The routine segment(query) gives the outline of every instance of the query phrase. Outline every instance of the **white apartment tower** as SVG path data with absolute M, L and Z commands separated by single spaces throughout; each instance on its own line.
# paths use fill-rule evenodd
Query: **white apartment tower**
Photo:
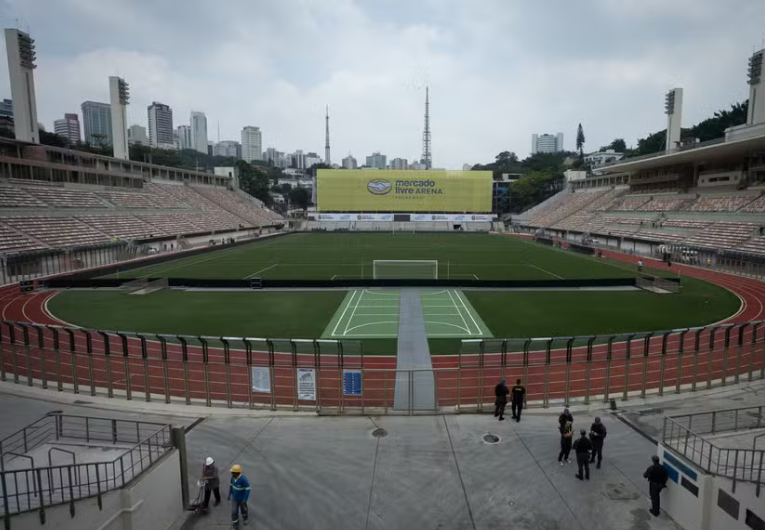
M 262 159 L 262 136 L 259 127 L 251 126 L 245 126 L 242 130 L 241 134 L 242 154 L 242 159 L 247 162 L 249 162 Z
M 54 123 L 54 133 L 69 139 L 67 140 L 72 144 L 80 143 L 80 125 L 78 115 L 75 113 L 66 113 L 63 119 L 55 120 Z
M 126 108 L 129 102 L 129 86 L 122 78 L 114 76 L 109 77 L 110 97 L 112 124 L 112 141 L 115 158 L 124 159 L 129 159 L 129 154 L 127 132 L 127 123 Z
M 207 121 L 204 112 L 192 111 L 190 118 L 190 132 L 191 148 L 201 153 L 208 154 Z
M 532 145 L 531 152 L 532 154 L 541 153 L 553 153 L 563 151 L 563 133 L 558 132 L 556 135 L 548 134 L 532 134 Z
M 174 149 L 173 126 L 172 110 L 169 106 L 159 102 L 154 102 L 147 108 L 148 114 L 148 121 L 149 141 L 151 146 L 166 149 Z
M 35 143 L 39 143 L 39 136 L 35 90 L 33 71 L 36 67 L 35 63 L 36 59 L 34 41 L 28 34 L 16 29 L 5 29 L 5 35 L 12 100 L 13 104 L 15 136 L 17 140 Z
M 191 139 L 191 127 L 188 125 L 181 125 L 176 128 L 177 145 L 178 150 L 193 149 L 193 145 Z

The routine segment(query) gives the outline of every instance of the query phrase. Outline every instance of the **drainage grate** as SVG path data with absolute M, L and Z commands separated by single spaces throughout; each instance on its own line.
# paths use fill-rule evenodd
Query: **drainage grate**
M 373 436 L 378 438 L 387 436 L 389 434 L 388 433 L 385 429 L 381 428 L 376 428 L 372 433 Z
M 495 444 L 499 443 L 500 439 L 499 437 L 493 434 L 489 433 L 488 433 L 483 436 L 483 441 L 488 444 Z

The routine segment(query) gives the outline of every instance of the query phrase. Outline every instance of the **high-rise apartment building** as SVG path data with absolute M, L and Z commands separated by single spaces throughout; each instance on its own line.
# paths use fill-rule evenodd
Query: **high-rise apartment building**
M 305 155 L 305 168 L 308 169 L 317 164 L 323 163 L 324 159 L 321 158 L 318 154 L 313 152 L 310 152 Z
M 218 156 L 234 158 L 238 159 L 241 155 L 242 150 L 240 142 L 232 141 L 221 141 L 215 144 L 213 152 L 214 156 Z
M 80 135 L 80 127 L 79 118 L 76 113 L 66 113 L 63 119 L 55 120 L 54 123 L 54 132 L 59 135 L 66 138 L 71 144 L 75 144 L 79 142 L 81 138 Z
M 374 152 L 371 156 L 366 156 L 366 166 L 373 168 L 380 169 L 386 169 L 387 165 L 387 156 L 382 154 L 378 152 Z
M 112 145 L 112 123 L 111 108 L 109 104 L 91 101 L 87 101 L 81 104 L 81 109 L 83 118 L 84 140 L 88 144 L 96 146 L 108 145 Z
M 149 146 L 149 140 L 147 134 L 146 128 L 139 125 L 135 124 L 128 127 L 128 141 L 129 145 L 138 145 Z
M 532 136 L 532 147 L 531 154 L 542 153 L 552 153 L 564 151 L 563 144 L 563 133 L 558 132 L 556 135 L 548 134 L 540 134 L 542 135 L 534 134 Z
M 357 169 L 358 167 L 357 160 L 350 153 L 348 156 L 342 159 L 342 167 L 346 169 Z
M 176 132 L 177 140 L 176 145 L 179 150 L 189 149 L 193 149 L 193 146 L 191 138 L 191 127 L 188 125 L 181 125 L 177 127 Z
M 16 29 L 5 29 L 5 36 L 12 101 L 14 108 L 14 129 L 16 139 L 25 142 L 39 143 L 39 129 L 37 115 L 34 77 L 35 61 L 36 60 L 34 41 L 28 34 Z
M 202 112 L 192 111 L 190 116 L 191 142 L 191 148 L 201 153 L 208 154 L 207 124 L 206 115 Z
M 0 119 L 13 120 L 13 103 L 11 99 L 3 99 L 0 103 Z
M 390 165 L 390 169 L 403 170 L 407 170 L 408 168 L 408 160 L 399 158 L 395 158 L 391 161 Z
M 148 114 L 148 122 L 149 142 L 152 147 L 167 149 L 175 149 L 173 134 L 173 121 L 172 110 L 169 106 L 159 102 L 154 102 L 147 108 Z
M 254 160 L 262 160 L 262 136 L 259 127 L 249 126 L 245 126 L 242 130 L 241 135 L 242 153 L 242 157 L 246 162 L 250 162 Z
M 290 160 L 289 161 L 289 167 L 297 169 L 306 169 L 306 157 L 302 150 L 298 150 L 290 155 L 289 156 Z

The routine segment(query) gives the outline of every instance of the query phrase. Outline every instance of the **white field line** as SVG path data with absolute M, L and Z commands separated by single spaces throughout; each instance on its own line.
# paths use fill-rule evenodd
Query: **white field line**
M 257 271 L 243 278 L 244 279 L 249 279 L 260 273 L 271 269 L 279 265 L 279 263 L 275 263 L 270 266 Z
M 346 324 L 345 331 L 343 332 L 343 336 L 345 336 L 346 335 L 348 331 L 348 327 L 352 321 L 355 313 L 362 298 L 363 298 L 364 292 L 363 290 L 358 298 L 356 305 L 349 318 L 347 323 Z
M 559 279 L 565 279 L 565 278 L 546 270 L 533 264 L 527 262 L 527 266 L 534 268 Z
M 337 336 L 337 329 L 344 317 L 354 298 L 358 292 L 357 290 L 354 290 L 351 295 L 351 297 L 345 307 L 333 330 L 332 334 L 333 336 Z
M 344 332 L 342 336 L 347 337 L 349 337 L 348 332 L 352 331 L 359 328 L 372 325 L 389 324 L 395 324 L 398 322 L 396 321 L 374 321 L 376 322 L 372 322 L 358 325 L 352 327 L 345 332 Z M 355 335 L 350 335 L 350 336 L 354 336 Z
M 446 322 L 434 321 L 427 321 L 428 324 L 435 324 L 449 326 L 455 327 L 464 331 L 470 335 L 474 335 L 471 333 L 469 329 L 463 327 L 456 324 Z
M 451 291 L 448 291 L 449 296 L 452 301 L 453 305 L 454 303 L 454 308 L 457 309 L 459 315 L 463 322 L 465 326 L 465 328 L 463 328 L 469 335 L 473 335 L 470 330 L 467 322 L 459 309 L 459 306 L 454 301 L 453 296 Z
M 482 334 L 481 328 L 480 327 L 477 323 L 472 315 L 472 313 L 466 305 L 462 297 L 462 294 L 458 291 L 456 291 L 455 294 L 470 318 L 474 325 L 476 326 L 477 334 Z

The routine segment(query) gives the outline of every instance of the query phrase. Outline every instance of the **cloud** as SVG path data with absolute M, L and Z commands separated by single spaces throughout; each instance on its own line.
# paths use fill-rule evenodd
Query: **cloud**
M 337 161 L 350 151 L 360 159 L 378 149 L 390 157 L 418 158 L 421 153 L 425 80 L 431 85 L 431 117 L 434 162 L 437 167 L 461 168 L 463 163 L 488 162 L 502 149 L 528 155 L 531 133 L 563 131 L 570 149 L 578 122 L 584 125 L 590 150 L 609 143 L 616 136 L 631 142 L 664 125 L 663 94 L 674 85 L 685 87 L 684 121 L 689 125 L 732 103 L 746 98 L 745 69 L 752 41 L 762 38 L 758 21 L 765 19 L 765 3 L 752 0 L 680 0 L 669 5 L 659 0 L 593 0 L 578 2 L 555 0 L 541 4 L 500 0 L 430 0 L 419 2 L 400 0 L 281 0 L 277 2 L 247 0 L 163 2 L 148 0 L 1 0 L 0 15 L 27 23 L 38 44 L 37 94 L 39 116 L 45 125 L 89 99 L 107 101 L 109 75 L 122 75 L 131 86 L 130 123 L 146 124 L 146 106 L 156 99 L 173 107 L 175 124 L 187 123 L 190 110 L 206 111 L 210 138 L 216 140 L 218 122 L 222 139 L 238 139 L 243 125 L 256 125 L 262 128 L 264 145 L 287 151 L 298 149 L 323 153 L 324 105 L 330 106 L 333 159 Z M 7 70 L 0 64 L 0 84 L 9 96 Z

